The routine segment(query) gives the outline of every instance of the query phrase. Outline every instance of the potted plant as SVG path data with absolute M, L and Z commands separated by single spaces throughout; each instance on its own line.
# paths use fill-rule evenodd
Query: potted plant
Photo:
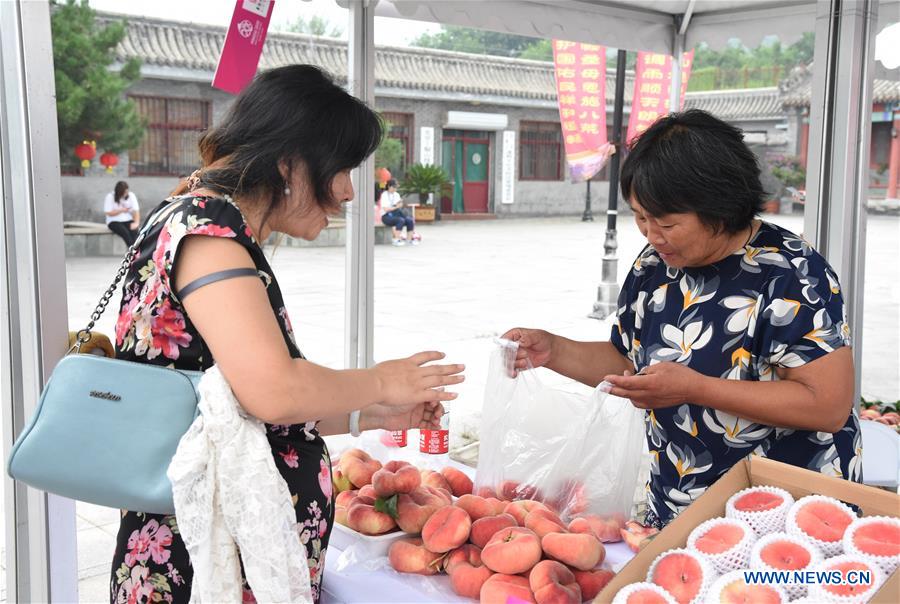
M 418 194 L 420 205 L 415 208 L 415 220 L 427 222 L 435 220 L 435 205 L 429 202 L 429 195 L 437 192 L 450 181 L 445 171 L 439 166 L 416 163 L 409 166 L 405 176 L 399 187 L 399 192 L 403 195 Z

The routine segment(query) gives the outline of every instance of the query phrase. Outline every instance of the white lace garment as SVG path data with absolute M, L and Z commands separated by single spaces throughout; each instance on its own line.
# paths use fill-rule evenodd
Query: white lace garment
M 249 584 L 258 602 L 312 602 L 306 550 L 300 541 L 295 512 L 287 485 L 275 466 L 263 423 L 249 415 L 243 410 L 217 366 L 212 366 L 202 377 L 199 386 L 201 412 L 181 440 L 168 470 L 168 476 L 172 484 L 178 527 L 189 554 L 194 572 L 191 601 L 203 603 L 242 602 L 241 560 Z

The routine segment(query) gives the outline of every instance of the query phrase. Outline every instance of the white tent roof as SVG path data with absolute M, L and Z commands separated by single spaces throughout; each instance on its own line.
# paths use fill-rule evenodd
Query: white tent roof
M 645 50 L 673 54 L 675 33 L 685 33 L 685 48 L 690 49 L 702 41 L 713 47 L 723 47 L 731 38 L 739 38 L 746 46 L 755 47 L 767 36 L 777 35 L 783 43 L 791 43 L 800 38 L 803 32 L 813 32 L 815 23 L 816 0 L 498 0 L 484 1 L 462 0 L 381 0 L 375 8 L 376 15 L 443 23 L 536 37 L 587 42 L 631 50 Z M 882 0 L 879 9 L 879 29 L 897 20 L 900 13 L 900 0 Z M 686 15 L 687 27 L 679 32 L 681 22 Z

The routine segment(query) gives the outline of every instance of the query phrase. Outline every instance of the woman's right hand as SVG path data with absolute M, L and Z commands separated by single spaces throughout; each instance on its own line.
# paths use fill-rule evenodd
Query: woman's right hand
M 465 378 L 461 373 L 466 367 L 461 364 L 426 364 L 445 358 L 444 353 L 432 351 L 418 353 L 407 358 L 387 361 L 376 364 L 373 368 L 380 387 L 380 402 L 386 405 L 405 405 L 437 401 L 448 401 L 456 398 L 458 394 L 441 390 L 443 387 L 461 383 Z
M 527 362 L 530 361 L 533 368 L 544 366 L 551 361 L 553 350 L 554 335 L 544 330 L 523 328 L 513 328 L 500 337 L 519 343 L 514 369 L 523 370 L 528 368 Z

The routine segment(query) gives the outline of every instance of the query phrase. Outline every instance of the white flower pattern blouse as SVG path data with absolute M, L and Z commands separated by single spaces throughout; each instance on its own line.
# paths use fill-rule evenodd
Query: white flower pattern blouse
M 778 379 L 774 368 L 798 367 L 851 343 L 838 278 L 825 260 L 803 238 L 766 221 L 746 247 L 712 265 L 680 269 L 668 267 L 650 244 L 639 254 L 624 284 L 618 302 L 617 320 L 611 334 L 611 343 L 632 362 L 636 371 L 663 361 L 679 362 L 702 374 L 732 380 L 770 381 Z M 856 481 L 862 481 L 861 446 L 858 418 L 851 411 L 843 428 L 835 434 L 768 426 L 699 405 L 689 403 L 647 411 L 645 418 L 647 444 L 651 455 L 651 472 L 647 490 L 648 504 L 647 523 L 662 528 L 737 462 L 752 453 L 829 475 Z

